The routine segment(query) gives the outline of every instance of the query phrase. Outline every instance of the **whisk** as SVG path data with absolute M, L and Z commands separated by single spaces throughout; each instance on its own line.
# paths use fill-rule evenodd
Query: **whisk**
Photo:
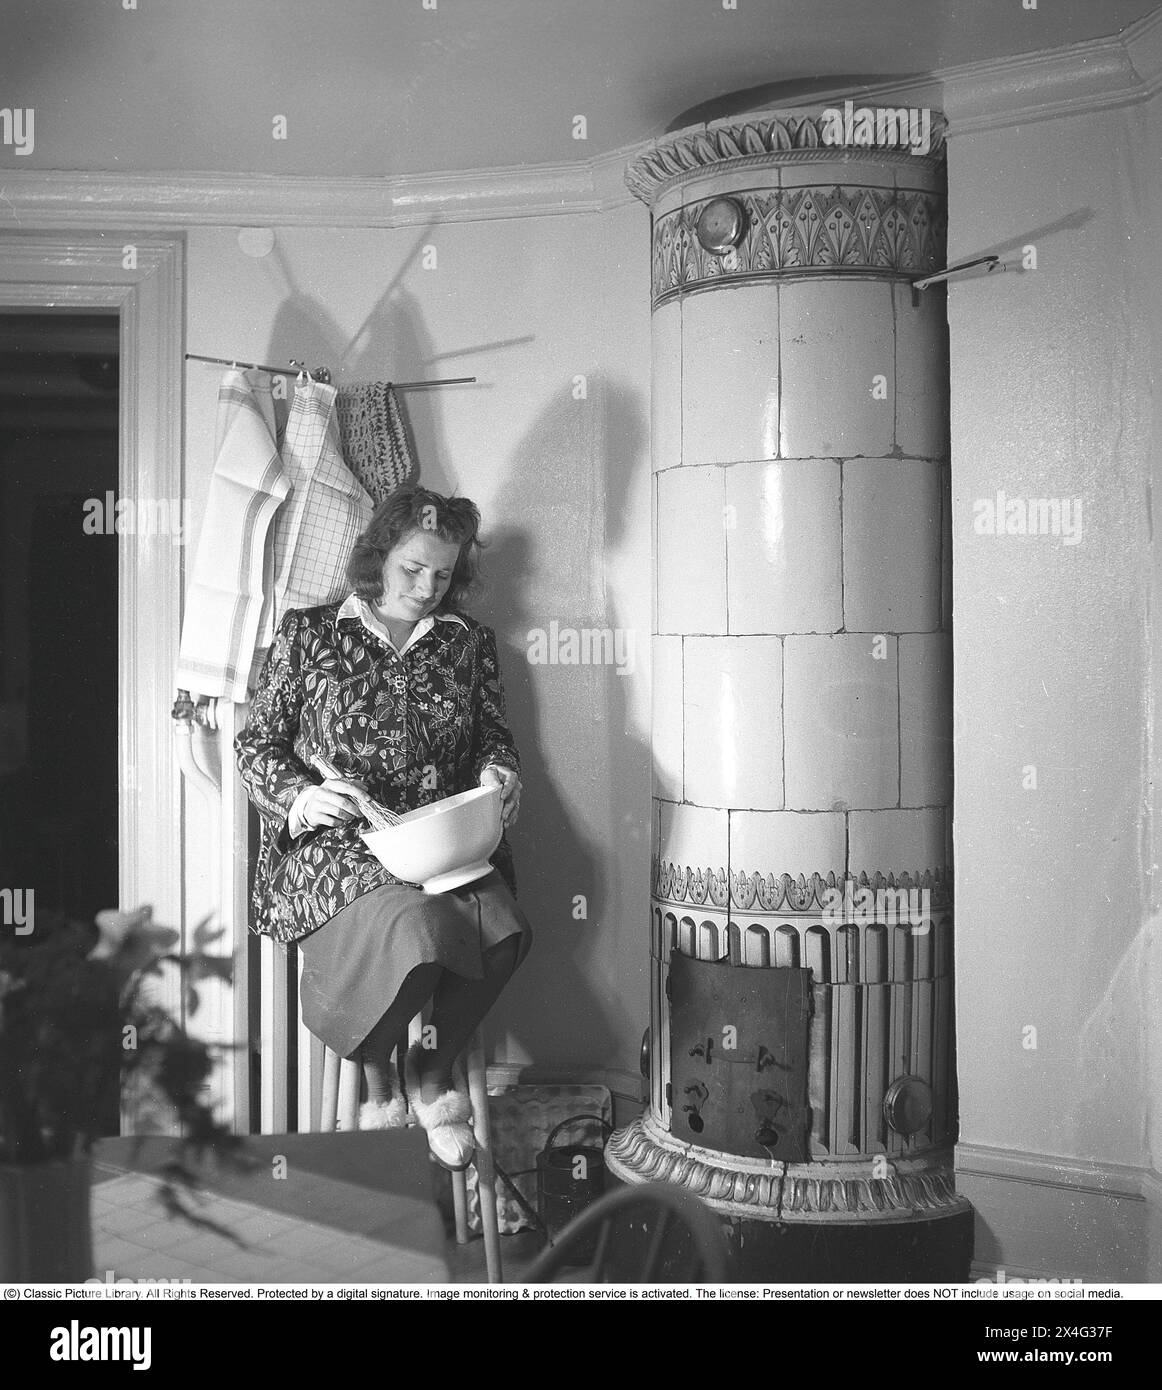
M 374 830 L 381 830 L 400 824 L 400 817 L 383 807 L 364 792 L 353 789 L 348 793 L 359 805 L 366 819 Z M 314 753 L 311 757 L 312 764 L 325 778 L 344 780 L 343 775 L 326 758 Z

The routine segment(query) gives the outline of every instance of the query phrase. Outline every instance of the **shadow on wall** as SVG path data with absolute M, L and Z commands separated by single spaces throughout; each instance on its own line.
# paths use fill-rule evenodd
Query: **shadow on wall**
M 619 939 L 616 998 L 626 1015 L 620 1032 L 632 1039 L 632 1052 L 623 1064 L 638 1072 L 641 1035 L 649 1023 L 649 940 L 653 799 L 653 766 L 648 689 L 643 723 L 631 727 L 628 677 L 608 667 L 604 669 L 608 694 L 606 732 L 611 780 L 609 802 L 613 852 L 623 860 L 621 918 L 612 926 Z M 649 400 L 634 385 L 610 382 L 607 391 L 602 455 L 606 474 L 605 552 L 608 557 L 635 546 L 636 539 L 628 534 L 632 491 L 642 468 L 646 474 L 646 545 L 645 593 L 636 610 L 645 626 L 625 629 L 633 632 L 636 671 L 649 671 L 651 654 L 652 546 L 650 535 L 650 455 Z M 610 601 L 606 621 L 617 631 L 623 630 L 626 614 Z M 629 990 L 630 971 L 638 988 Z
M 636 1066 L 636 1038 L 649 1019 L 646 986 L 651 792 L 649 730 L 629 730 L 626 679 L 611 665 L 553 665 L 540 672 L 534 696 L 527 634 L 534 628 L 618 628 L 618 615 L 606 602 L 605 554 L 622 540 L 633 470 L 648 459 L 648 426 L 639 391 L 593 374 L 584 400 L 575 400 L 569 387 L 541 414 L 517 445 L 483 526 L 486 546 L 472 612 L 496 630 L 509 717 L 522 757 L 525 787 L 520 821 L 512 837 L 520 901 L 535 929 L 535 948 L 486 1027 L 490 1046 L 508 1034 L 519 1053 L 546 1067 Z M 298 289 L 280 258 L 288 295 L 275 316 L 266 361 L 276 364 L 293 354 L 312 366 L 329 365 L 337 383 L 437 375 L 423 366 L 435 355 L 418 299 L 401 285 L 402 267 L 350 345 L 324 304 Z M 427 441 L 423 459 L 417 458 L 417 479 L 438 492 L 473 494 L 472 479 L 461 475 L 447 453 L 436 392 L 408 392 L 402 408 L 411 435 Z M 589 837 L 569 808 L 586 804 L 600 839 Z M 640 974 L 639 1002 L 626 997 L 625 960 Z M 635 634 L 635 661 L 648 663 L 648 631 Z M 641 888 L 628 906 L 623 885 L 632 874 Z M 586 898 L 585 919 L 575 918 L 574 899 Z M 552 779 L 568 778 L 568 801 Z M 454 391 L 489 390 L 483 382 Z
M 425 329 L 421 302 L 401 281 L 423 245 L 432 239 L 433 224 L 420 229 L 410 251 L 354 336 L 340 328 L 327 306 L 298 286 L 281 248 L 277 244 L 266 262 L 275 270 L 287 293 L 272 322 L 269 353 L 263 360 L 274 366 L 293 357 L 313 368 L 326 365 L 332 372 L 333 385 L 388 380 L 419 380 L 449 374 L 430 368 L 436 347 Z M 423 483 L 440 493 L 453 491 L 454 481 L 444 470 L 445 449 L 437 391 L 417 390 L 401 395 L 401 405 L 418 474 L 421 470 L 415 445 L 416 438 L 433 441 Z M 485 382 L 440 389 L 461 392 L 478 392 L 490 389 Z
M 577 402 L 566 388 L 521 438 L 490 520 L 478 617 L 497 628 L 511 725 L 521 747 L 525 786 L 521 819 L 513 838 L 521 902 L 537 933 L 536 945 L 492 1023 L 495 1037 L 507 1027 L 539 1066 L 635 1067 L 637 1037 L 648 1020 L 648 995 L 643 982 L 636 1006 L 627 995 L 626 960 L 645 978 L 650 842 L 650 752 L 648 731 L 630 729 L 626 680 L 611 664 L 545 665 L 537 674 L 540 709 L 534 697 L 530 635 L 557 629 L 618 629 L 618 614 L 605 600 L 605 554 L 621 536 L 632 472 L 649 443 L 638 393 L 590 374 L 588 399 Z M 597 834 L 589 835 L 569 809 L 583 803 Z M 641 900 L 625 884 L 636 877 Z M 553 780 L 567 780 L 567 799 Z

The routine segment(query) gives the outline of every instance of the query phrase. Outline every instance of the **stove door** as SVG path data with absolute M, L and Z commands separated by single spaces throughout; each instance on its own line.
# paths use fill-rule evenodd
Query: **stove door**
M 796 1163 L 809 1161 L 810 1114 L 807 1103 L 808 1043 L 811 1008 L 811 971 L 797 968 L 756 968 L 693 959 L 674 951 L 670 960 L 672 1132 L 678 1138 L 705 1147 L 746 1157 Z

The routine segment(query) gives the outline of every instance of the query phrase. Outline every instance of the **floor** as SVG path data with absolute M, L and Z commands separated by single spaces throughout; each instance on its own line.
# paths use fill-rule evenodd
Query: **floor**
M 413 1137 L 384 1147 L 375 1136 L 267 1136 L 249 1141 L 266 1149 L 250 1175 L 216 1172 L 206 1177 L 191 1221 L 166 1214 L 158 1171 L 166 1155 L 162 1150 L 130 1151 L 123 1141 L 106 1141 L 95 1158 L 92 1202 L 94 1268 L 98 1278 L 204 1282 L 487 1283 L 483 1242 L 477 1234 L 464 1247 L 455 1243 L 450 1177 L 429 1161 L 423 1136 L 417 1130 Z M 505 1281 L 518 1282 L 544 1243 L 535 1231 L 521 1231 L 501 1238 Z
M 245 1201 L 215 1195 L 201 1207 L 200 1216 L 218 1229 L 193 1226 L 166 1214 L 159 1199 L 158 1180 L 137 1174 L 124 1174 L 93 1187 L 94 1270 L 99 1278 L 144 1278 L 198 1282 L 303 1282 L 309 1270 L 310 1282 L 424 1282 L 447 1277 L 437 1258 L 396 1245 L 387 1250 L 382 1243 L 314 1221 L 306 1221 Z
M 501 1242 L 504 1283 L 522 1283 L 524 1273 L 543 1248 L 543 1239 L 535 1232 L 523 1231 L 502 1236 Z M 476 1236 L 466 1246 L 458 1246 L 453 1239 L 448 1242 L 446 1257 L 449 1271 L 448 1278 L 449 1283 L 487 1283 L 487 1277 L 483 1241 Z
M 437 1203 L 443 1223 L 448 1280 L 453 1283 L 487 1283 L 485 1255 L 482 1237 L 473 1232 L 468 1243 L 460 1246 L 455 1239 L 452 1191 L 450 1176 L 441 1170 L 434 1174 L 437 1194 Z M 524 1272 L 544 1248 L 544 1236 L 530 1229 L 504 1234 L 501 1239 L 501 1254 L 503 1274 L 506 1282 L 522 1282 Z

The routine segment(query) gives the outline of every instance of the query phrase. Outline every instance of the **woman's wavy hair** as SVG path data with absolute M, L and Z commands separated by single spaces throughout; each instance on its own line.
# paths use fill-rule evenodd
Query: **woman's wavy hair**
M 383 567 L 391 550 L 416 531 L 431 532 L 446 541 L 459 543 L 460 549 L 448 588 L 439 606 L 440 610 L 459 608 L 477 576 L 479 556 L 483 543 L 477 538 L 481 520 L 477 506 L 466 497 L 447 497 L 415 484 L 406 484 L 396 490 L 377 507 L 369 524 L 357 540 L 346 568 L 346 576 L 351 589 L 367 602 L 378 602 L 383 596 Z

